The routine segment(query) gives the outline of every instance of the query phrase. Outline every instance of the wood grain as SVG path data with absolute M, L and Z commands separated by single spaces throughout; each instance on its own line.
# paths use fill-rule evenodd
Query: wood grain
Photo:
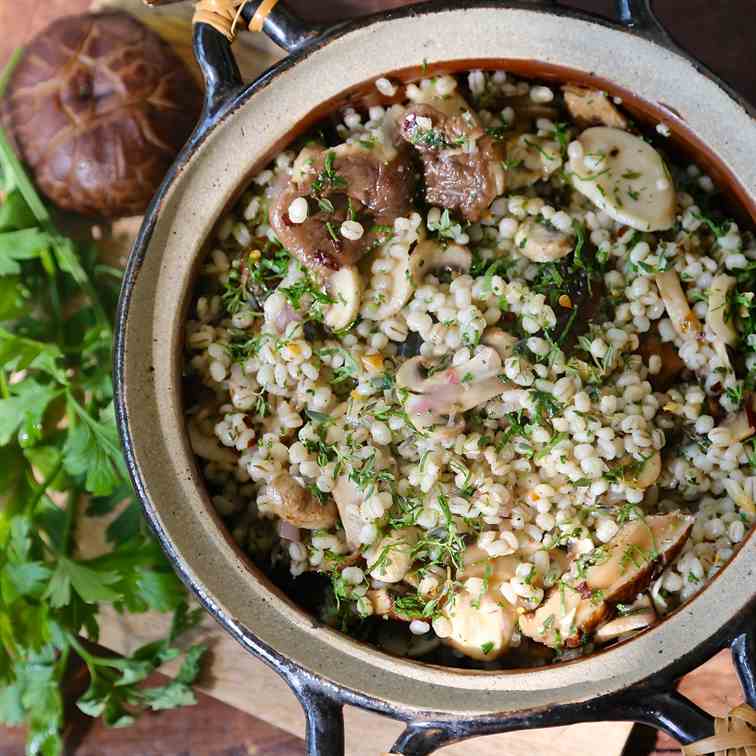
M 218 628 L 209 616 L 187 642 L 207 642 L 213 655 L 209 676 L 199 682 L 200 689 L 227 703 L 246 711 L 295 735 L 302 735 L 304 731 L 304 718 L 301 710 L 287 686 L 277 675 L 260 662 L 242 651 L 236 642 Z M 598 737 L 602 744 L 601 756 L 620 756 L 631 730 L 630 723 L 595 723 L 493 736 L 449 747 L 443 751 L 445 756 L 497 756 L 504 753 L 514 756 L 529 756 L 533 754 L 548 754 L 552 756 L 597 756 L 594 748 Z M 374 756 L 393 742 L 402 730 L 402 724 L 348 706 L 345 711 L 348 756 Z M 109 610 L 101 615 L 103 646 L 123 652 L 128 652 L 158 636 L 168 628 L 168 618 L 158 615 L 135 615 L 120 617 Z M 251 692 L 263 690 L 264 696 L 250 696 Z M 167 665 L 167 670 L 174 671 L 178 662 Z

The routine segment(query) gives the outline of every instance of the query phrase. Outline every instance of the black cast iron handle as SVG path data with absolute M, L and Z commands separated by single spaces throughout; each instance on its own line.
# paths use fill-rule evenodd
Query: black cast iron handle
M 425 756 L 446 745 L 481 736 L 518 730 L 595 721 L 635 721 L 663 730 L 682 743 L 689 743 L 713 734 L 713 718 L 676 691 L 674 677 L 664 677 L 610 696 L 581 704 L 559 706 L 552 709 L 461 720 L 457 718 L 404 718 L 407 726 L 392 748 L 392 753 L 407 756 Z M 344 736 L 343 703 L 350 698 L 336 686 L 290 664 L 277 667 L 276 671 L 287 681 L 303 707 L 306 719 L 306 756 L 344 756 Z M 205 80 L 206 90 L 203 116 L 198 129 L 203 131 L 222 115 L 224 108 L 244 86 L 228 39 L 209 25 L 198 23 L 194 31 L 194 50 Z M 331 30 L 306 25 L 279 2 L 265 19 L 263 30 L 275 43 L 291 54 L 303 49 Z M 742 630 L 733 629 L 734 639 L 731 643 L 733 659 L 748 704 L 756 708 L 756 629 L 752 615 L 747 615 Z M 651 0 L 615 0 L 619 24 L 627 29 L 673 50 L 678 50 L 652 10 Z M 509 7 L 554 8 L 560 6 L 559 0 L 512 0 L 501 4 Z M 241 10 L 242 18 L 248 23 L 263 0 L 249 0 Z M 711 652 L 727 644 L 728 639 L 722 639 Z

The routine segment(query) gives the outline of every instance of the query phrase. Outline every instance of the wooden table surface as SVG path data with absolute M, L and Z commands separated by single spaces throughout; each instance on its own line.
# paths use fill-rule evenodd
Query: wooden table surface
M 67 741 L 67 756 L 298 756 L 303 753 L 303 741 L 264 722 L 204 695 L 200 695 L 198 707 L 146 715 L 134 726 L 126 729 L 110 730 L 72 711 Z M 756 1 L 748 0 L 656 0 L 655 9 L 677 41 L 752 101 L 756 103 L 756 68 L 753 63 L 756 34 Z M 0 0 L 0 67 L 11 52 L 57 16 L 87 10 L 92 0 L 21 0 Z M 713 713 L 721 714 L 740 701 L 741 695 L 729 658 L 724 653 L 683 680 L 681 689 L 697 703 Z M 289 0 L 289 5 L 310 20 L 334 20 L 386 8 L 411 4 L 404 0 Z M 674 741 L 647 728 L 637 727 L 626 750 L 627 756 L 680 753 Z M 22 756 L 24 737 L 20 730 L 0 729 L 0 756 Z M 613 0 L 565 0 L 567 5 L 611 16 Z

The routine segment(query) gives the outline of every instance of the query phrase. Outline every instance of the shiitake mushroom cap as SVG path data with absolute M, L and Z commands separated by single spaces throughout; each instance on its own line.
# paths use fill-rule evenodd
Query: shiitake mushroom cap
M 38 187 L 59 207 L 85 214 L 110 218 L 143 213 L 177 153 L 190 134 L 201 110 L 202 96 L 197 84 L 181 59 L 161 37 L 124 12 L 72 15 L 55 21 L 32 40 L 10 79 L 4 115 L 22 156 L 32 170 Z

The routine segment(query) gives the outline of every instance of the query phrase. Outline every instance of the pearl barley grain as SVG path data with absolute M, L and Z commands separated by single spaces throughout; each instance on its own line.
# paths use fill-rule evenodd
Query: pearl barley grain
M 299 224 L 303 223 L 308 218 L 308 204 L 305 197 L 296 197 L 290 204 L 288 210 L 288 216 L 292 223 Z
M 345 238 L 351 241 L 356 241 L 362 238 L 364 231 L 363 225 L 356 221 L 349 220 L 342 222 L 340 229 L 341 235 Z

